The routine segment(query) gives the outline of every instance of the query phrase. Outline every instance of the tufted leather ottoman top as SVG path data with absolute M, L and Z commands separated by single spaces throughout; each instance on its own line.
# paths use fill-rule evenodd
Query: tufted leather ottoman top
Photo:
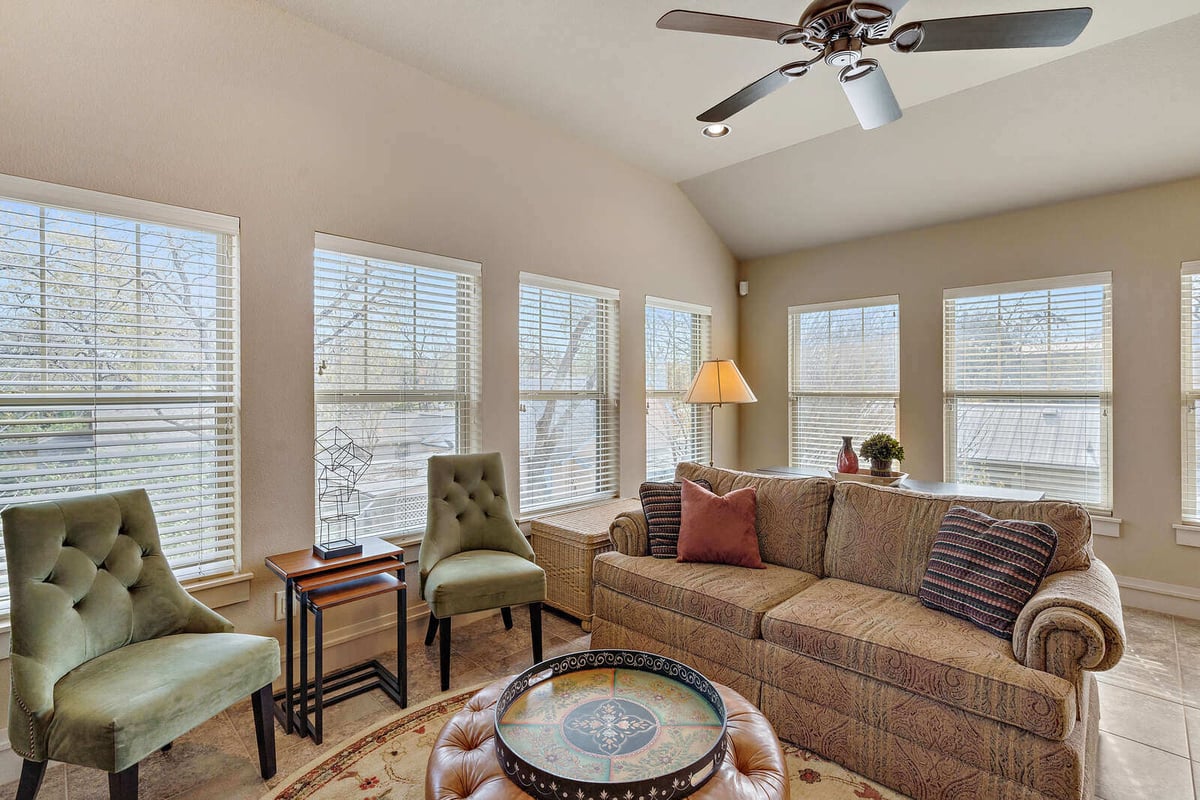
M 511 678 L 504 678 L 486 687 L 468 701 L 464 708 L 448 721 L 436 740 L 428 762 L 425 787 L 425 800 L 458 800 L 463 797 L 478 800 L 527 800 L 528 796 L 505 776 L 498 763 L 493 742 L 495 703 Z M 757 708 L 732 689 L 714 683 L 726 704 L 730 747 L 718 773 L 690 797 L 699 800 L 722 800 L 729 798 L 764 800 L 789 800 L 789 785 L 783 753 L 772 726 Z

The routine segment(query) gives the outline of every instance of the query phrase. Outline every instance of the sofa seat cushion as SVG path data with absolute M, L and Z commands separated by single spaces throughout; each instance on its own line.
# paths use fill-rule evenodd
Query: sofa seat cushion
M 54 689 L 54 711 L 48 729 L 48 758 L 111 772 L 121 771 L 274 680 L 279 673 L 279 646 L 274 638 L 230 633 L 172 635 L 123 646 L 82 664 L 59 680 Z
M 594 567 L 594 577 L 597 584 L 637 599 L 714 625 L 747 638 L 760 638 L 764 613 L 819 580 L 811 574 L 770 564 L 752 573 L 741 567 L 720 564 L 682 563 L 610 552 L 597 556 Z
M 1076 694 L 1073 685 L 1064 679 L 1020 665 L 1013 654 L 1011 644 L 965 621 L 922 606 L 916 597 L 835 579 L 825 579 L 767 612 L 762 623 L 764 640 L 810 657 L 1050 739 L 1063 740 L 1072 730 L 1076 717 Z

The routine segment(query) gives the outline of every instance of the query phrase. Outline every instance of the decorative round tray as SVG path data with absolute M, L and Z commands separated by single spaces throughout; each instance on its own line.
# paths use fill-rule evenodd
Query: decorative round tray
M 505 689 L 495 706 L 495 740 L 498 759 L 505 774 L 526 793 L 547 800 L 594 800 L 629 797 L 674 800 L 694 792 L 718 771 L 727 749 L 725 705 L 715 688 L 701 673 L 677 661 L 649 653 L 626 650 L 590 650 L 549 659 L 520 674 Z

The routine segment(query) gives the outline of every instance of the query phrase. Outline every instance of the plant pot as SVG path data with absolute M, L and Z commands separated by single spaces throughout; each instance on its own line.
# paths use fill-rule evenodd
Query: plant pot
M 871 475 L 879 477 L 889 477 L 891 474 L 891 468 L 892 462 L 879 459 L 871 459 Z

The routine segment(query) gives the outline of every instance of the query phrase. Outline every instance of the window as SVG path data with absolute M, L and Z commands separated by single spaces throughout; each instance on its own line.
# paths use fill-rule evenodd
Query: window
M 0 400 L 0 506 L 137 487 L 146 489 L 155 509 L 164 552 L 179 578 L 234 572 L 238 564 L 237 464 L 238 460 L 237 279 L 237 219 L 8 177 L 0 177 Z M 7 576 L 0 572 L 0 613 L 8 609 Z
M 1182 391 L 1183 413 L 1183 503 L 1182 516 L 1184 521 L 1194 524 L 1200 523 L 1200 423 L 1200 261 L 1183 264 L 1182 275 Z
M 1111 275 L 1107 273 L 951 290 L 944 292 L 945 468 L 947 481 L 1039 490 L 1051 498 L 1077 501 L 1095 511 L 1111 512 Z
M 480 264 L 317 233 L 314 266 L 315 431 L 319 436 L 337 427 L 371 455 L 371 463 L 355 487 L 359 493 L 355 530 L 359 537 L 422 531 L 426 520 L 428 456 L 471 452 L 479 448 L 480 339 Z M 318 495 L 317 526 L 323 513 Z
M 789 308 L 790 418 L 790 464 L 824 469 L 834 467 L 843 436 L 853 436 L 856 448 L 869 435 L 882 432 L 897 435 L 899 384 L 899 297 L 882 297 Z
M 706 407 L 683 403 L 683 397 L 703 361 L 710 357 L 711 341 L 711 308 L 647 296 L 645 314 L 646 370 L 646 480 L 673 481 L 675 465 L 682 461 L 705 462 L 710 461 L 711 441 Z
M 521 513 L 616 496 L 618 492 L 618 291 L 521 272 L 519 313 L 520 447 Z

